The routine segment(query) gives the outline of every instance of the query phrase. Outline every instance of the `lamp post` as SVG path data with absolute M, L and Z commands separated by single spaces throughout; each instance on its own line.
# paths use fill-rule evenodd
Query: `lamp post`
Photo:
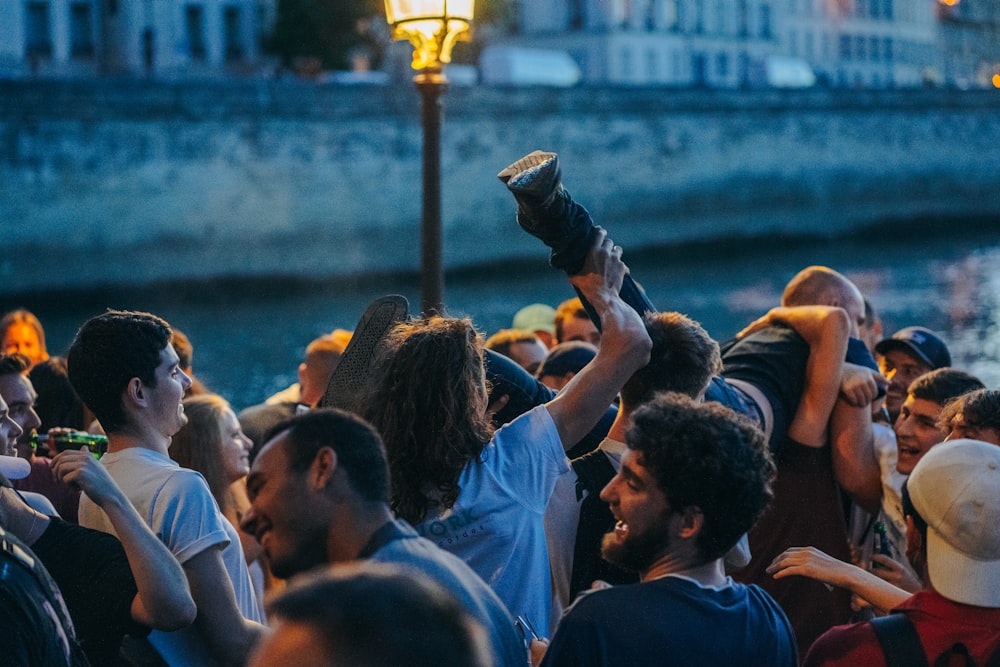
M 422 99 L 423 155 L 423 174 L 421 240 L 421 308 L 424 315 L 441 312 L 444 281 L 441 255 L 442 237 L 441 212 L 440 161 L 441 96 L 447 85 L 443 67 L 451 60 L 451 51 L 456 42 L 470 40 L 475 0 L 385 0 L 386 15 L 394 39 L 410 41 L 414 48 L 412 66 L 417 72 L 414 79 Z

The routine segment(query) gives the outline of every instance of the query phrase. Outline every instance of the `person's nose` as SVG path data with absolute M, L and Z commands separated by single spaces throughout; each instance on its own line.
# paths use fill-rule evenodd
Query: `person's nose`
M 22 435 L 24 431 L 19 424 L 12 419 L 7 414 L 3 419 L 2 424 L 6 433 L 6 438 L 10 441 L 16 440 L 18 438 Z
M 36 429 L 41 426 L 41 422 L 40 418 L 33 407 L 29 409 L 28 420 L 23 427 L 22 427 L 24 431 L 30 431 Z
M 614 486 L 618 477 L 616 474 L 605 486 L 601 491 L 599 495 L 600 499 L 610 504 L 614 504 L 617 496 Z

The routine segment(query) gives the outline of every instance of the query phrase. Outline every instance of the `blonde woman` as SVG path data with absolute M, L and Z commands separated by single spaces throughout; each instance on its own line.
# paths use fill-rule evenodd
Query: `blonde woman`
M 182 466 L 199 472 L 205 479 L 223 515 L 231 523 L 239 537 L 258 595 L 257 600 L 262 602 L 263 574 L 266 570 L 257 561 L 262 552 L 256 540 L 238 530 L 240 520 L 249 503 L 246 493 L 245 480 L 250 468 L 249 455 L 253 443 L 242 431 L 237 417 L 227 401 L 218 395 L 209 393 L 189 396 L 183 400 L 184 412 L 189 420 L 173 438 L 169 448 L 169 456 Z

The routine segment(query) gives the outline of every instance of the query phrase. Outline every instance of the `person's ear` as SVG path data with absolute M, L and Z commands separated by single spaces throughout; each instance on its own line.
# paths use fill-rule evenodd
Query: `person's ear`
M 310 487 L 316 490 L 321 490 L 326 488 L 330 482 L 337 468 L 337 456 L 335 451 L 329 447 L 323 447 L 317 453 L 310 468 L 309 483 Z
M 704 515 L 700 508 L 696 506 L 690 506 L 685 508 L 679 513 L 680 517 L 679 536 L 685 539 L 690 539 L 696 537 L 700 532 L 704 525 Z
M 141 380 L 137 377 L 133 377 L 128 383 L 126 387 L 125 393 L 130 402 L 140 405 L 145 406 L 146 402 L 145 388 Z

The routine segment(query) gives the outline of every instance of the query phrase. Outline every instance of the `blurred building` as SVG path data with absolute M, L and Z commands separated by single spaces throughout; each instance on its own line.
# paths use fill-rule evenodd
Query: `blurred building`
M 124 74 L 163 78 L 186 77 L 217 77 L 254 71 L 260 64 L 260 39 L 273 20 L 274 0 L 0 0 L 0 77 L 35 76 L 71 77 Z
M 1000 0 L 951 0 L 939 4 L 938 9 L 940 19 L 942 48 L 944 55 L 940 73 L 942 80 L 962 88 L 971 87 L 990 87 L 1000 88 Z
M 931 82 L 946 60 L 941 50 L 960 40 L 944 41 L 935 0 L 548 0 L 544 2 L 520 2 L 516 43 L 525 47 L 543 47 L 568 51 L 582 68 L 584 82 L 614 84 L 700 86 L 734 88 L 763 85 L 796 85 L 795 67 L 811 70 L 821 84 L 843 87 L 888 88 L 918 86 Z M 993 26 L 967 39 L 997 44 L 995 0 L 960 0 L 961 11 L 954 13 L 950 26 L 966 13 L 966 5 L 992 5 L 990 16 L 973 18 Z M 969 67 L 956 64 L 954 70 Z

